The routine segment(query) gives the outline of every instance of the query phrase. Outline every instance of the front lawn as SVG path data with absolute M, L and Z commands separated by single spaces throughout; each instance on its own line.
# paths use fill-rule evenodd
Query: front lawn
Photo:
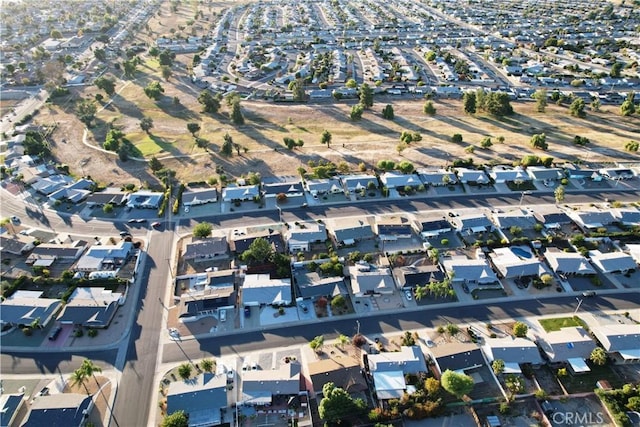
M 558 331 L 562 328 L 569 327 L 577 327 L 579 326 L 586 327 L 586 323 L 576 316 L 571 317 L 554 318 L 538 320 L 546 332 Z

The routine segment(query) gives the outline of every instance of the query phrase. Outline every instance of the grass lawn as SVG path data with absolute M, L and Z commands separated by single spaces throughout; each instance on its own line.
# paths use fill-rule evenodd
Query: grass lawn
M 571 393 L 592 392 L 596 388 L 596 382 L 605 379 L 615 388 L 620 388 L 624 383 L 620 377 L 608 366 L 597 366 L 588 361 L 587 364 L 591 370 L 590 372 L 578 374 L 570 374 L 564 377 L 560 377 L 559 379 L 570 394 Z
M 538 320 L 546 332 L 559 331 L 561 328 L 579 326 L 586 327 L 586 323 L 576 316 L 571 317 L 554 318 Z

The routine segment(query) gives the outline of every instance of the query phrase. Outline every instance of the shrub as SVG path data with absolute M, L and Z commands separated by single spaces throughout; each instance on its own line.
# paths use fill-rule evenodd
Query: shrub
M 87 334 L 87 335 L 92 338 L 96 337 L 98 335 L 98 331 L 97 330 L 92 328 L 91 330 L 90 328 Z

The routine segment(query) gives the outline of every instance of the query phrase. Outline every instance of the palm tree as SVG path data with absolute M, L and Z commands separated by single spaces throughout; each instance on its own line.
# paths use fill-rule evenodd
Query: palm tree
M 415 293 L 414 291 L 415 297 L 415 299 L 419 301 L 426 296 L 427 290 L 427 286 L 421 286 L 417 285 L 415 288 Z
M 95 376 L 95 373 L 101 373 L 102 369 L 96 365 L 90 360 L 89 359 L 85 359 L 82 364 L 80 368 L 84 372 L 86 377 L 92 376 L 95 381 L 99 390 L 100 386 L 100 385 Z
M 72 387 L 81 384 L 83 385 L 88 395 L 90 395 L 90 394 L 85 382 L 87 376 L 85 372 L 82 368 L 83 367 L 76 369 L 71 375 L 70 379 Z
M 201 363 L 202 365 L 202 369 L 207 372 L 212 372 L 213 368 L 213 361 L 210 359 L 203 359 Z
M 343 349 L 345 344 L 346 344 L 351 340 L 346 335 L 342 334 L 338 337 L 339 344 L 341 349 Z

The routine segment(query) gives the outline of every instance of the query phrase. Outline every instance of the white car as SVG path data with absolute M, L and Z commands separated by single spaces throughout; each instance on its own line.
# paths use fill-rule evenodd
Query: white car
M 410 290 L 406 290 L 408 291 L 405 291 L 405 296 L 407 299 L 407 300 L 411 301 L 412 299 L 412 295 Z
M 190 207 L 189 206 L 185 206 L 184 208 L 184 212 L 187 213 L 191 212 L 190 211 Z
M 426 340 L 425 338 L 425 343 L 427 347 L 431 348 L 435 346 L 435 344 L 432 340 L 427 338 Z

